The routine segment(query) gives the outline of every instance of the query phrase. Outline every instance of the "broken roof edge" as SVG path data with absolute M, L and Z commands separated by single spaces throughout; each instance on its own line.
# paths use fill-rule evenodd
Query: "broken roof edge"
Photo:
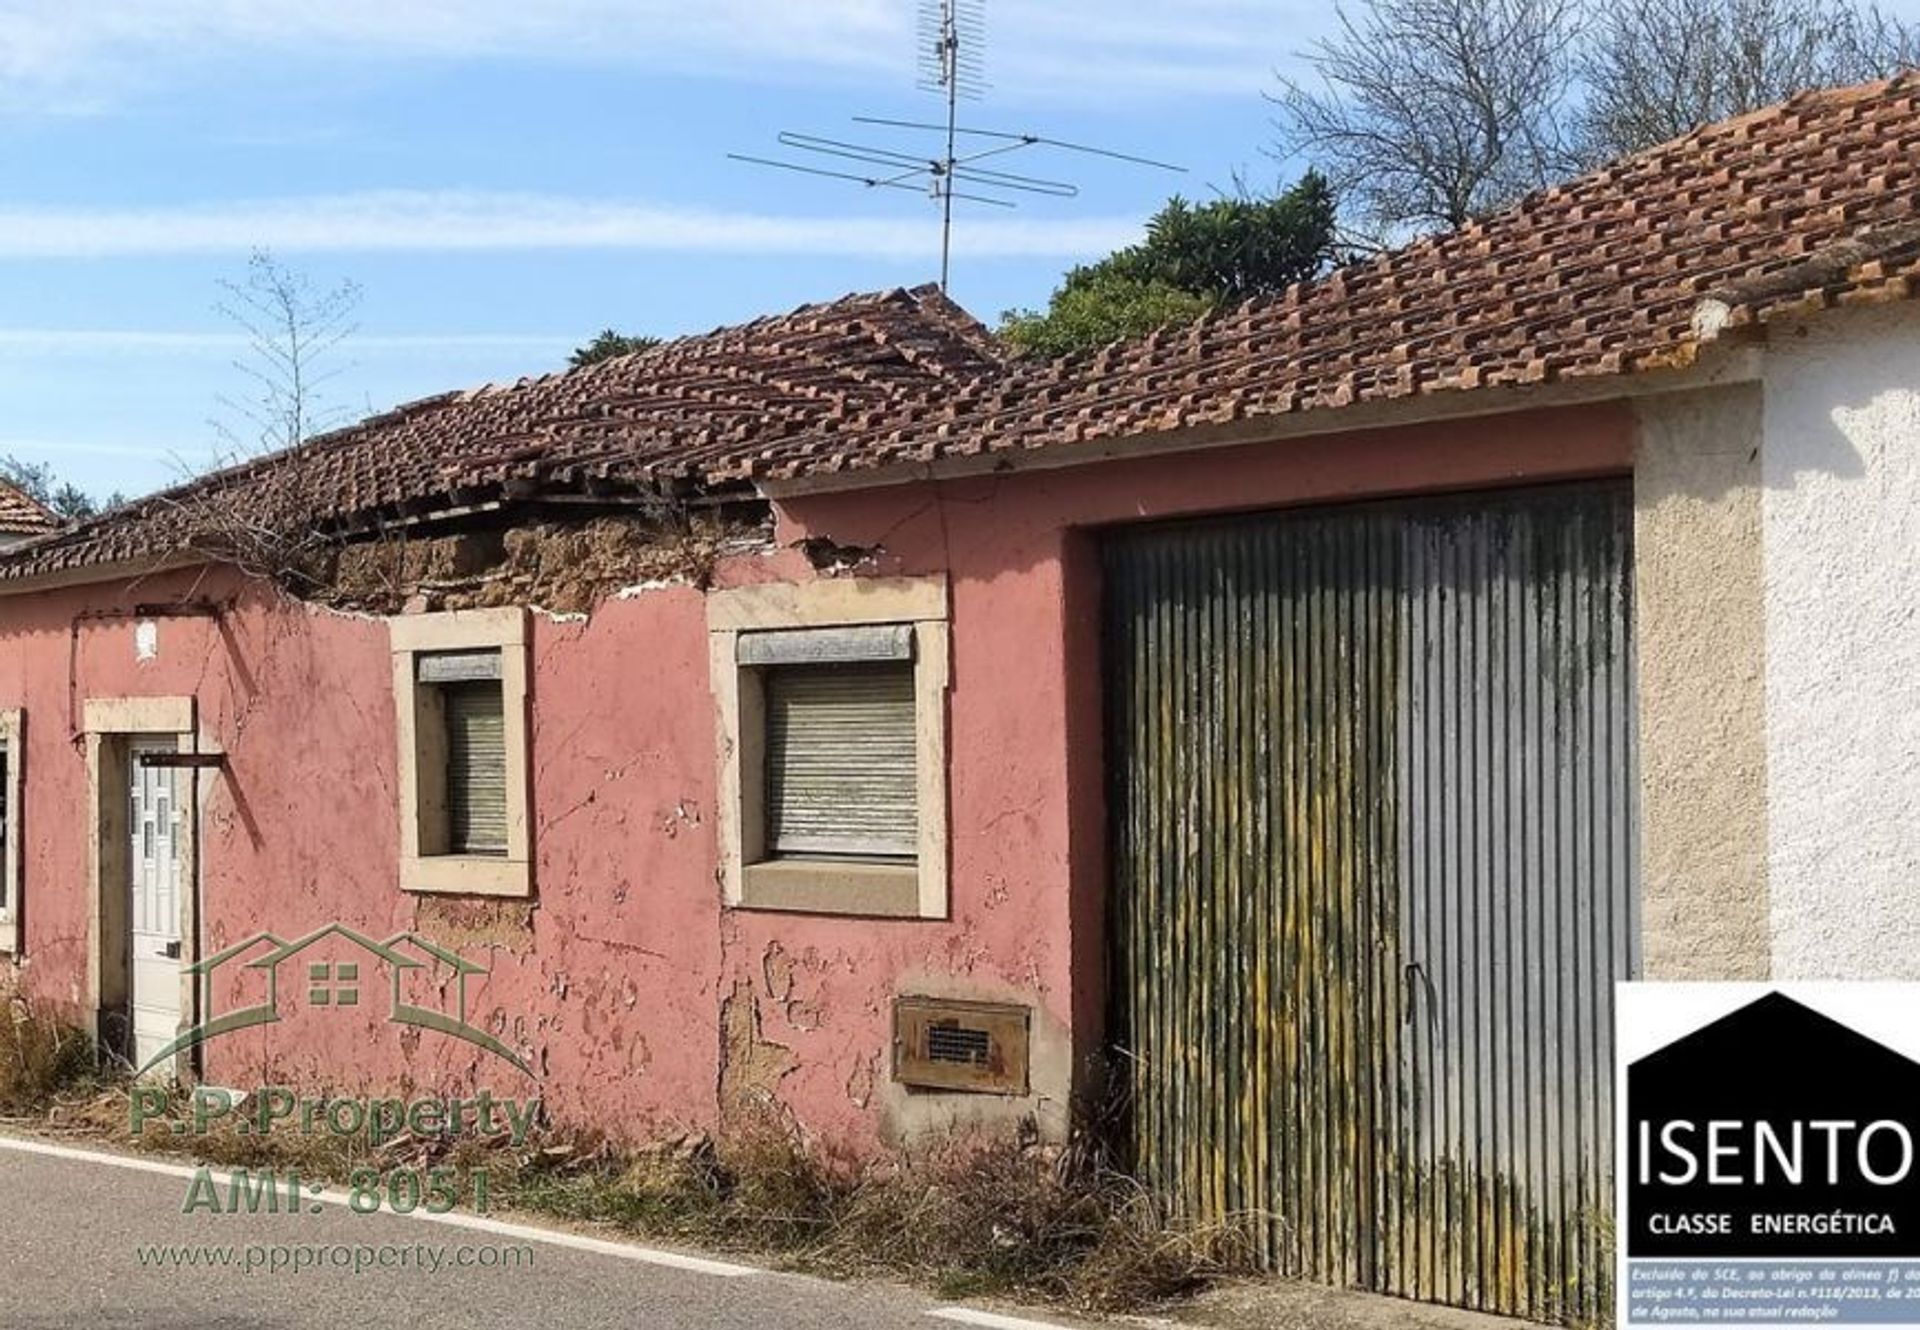
M 1895 223 L 1915 218 L 1910 142 L 1920 118 L 1920 74 L 1812 93 L 1699 129 L 1534 193 L 1456 232 L 1420 237 L 1397 249 L 1140 338 L 1056 359 L 1014 360 L 984 326 L 932 286 L 850 295 L 571 369 L 421 399 L 308 442 L 306 449 L 382 444 L 381 422 L 425 421 L 450 459 L 466 444 L 488 445 L 487 464 L 515 468 L 465 489 L 523 495 L 542 484 L 668 486 L 676 493 L 789 493 L 883 486 L 934 473 L 1091 461 L 1155 439 L 1289 434 L 1291 419 L 1313 416 L 1315 432 L 1364 427 L 1371 409 L 1413 418 L 1468 397 L 1466 412 L 1522 408 L 1559 394 L 1633 396 L 1643 390 L 1635 378 L 1691 368 L 1723 330 L 1811 308 L 1907 298 L 1920 280 L 1920 258 L 1902 259 Z M 767 424 L 765 401 L 809 400 L 807 373 L 719 400 L 715 410 L 742 425 L 725 436 L 661 430 L 662 445 L 613 478 L 605 461 L 630 445 L 621 430 L 580 431 L 587 443 L 557 460 L 542 454 L 565 437 L 511 427 L 489 434 L 488 407 L 565 382 L 590 401 L 562 406 L 561 424 L 618 419 L 619 396 L 656 361 L 664 379 L 684 357 L 796 353 L 794 363 L 848 328 L 864 341 L 839 364 L 856 406 L 779 432 Z M 417 507 L 451 479 L 427 473 L 398 498 L 351 489 L 335 512 L 342 521 Z M 1587 260 L 1574 287 L 1531 277 L 1605 244 L 1620 247 L 1607 277 Z M 156 496 L 161 501 L 256 472 L 272 459 L 258 459 Z M 1604 275 L 1611 327 L 1602 327 L 1585 304 L 1562 317 L 1555 302 L 1595 299 Z M 874 346 L 919 375 L 917 396 L 864 351 Z M 1839 132 L 1866 163 L 1843 178 L 1833 169 Z M 1491 354 L 1445 343 L 1506 338 Z M 1790 201 L 1786 223 L 1768 223 L 1776 196 Z M 1868 242 L 1899 262 L 1844 247 Z M 1649 207 L 1646 190 L 1667 204 L 1674 218 Z M 1780 181 L 1763 178 L 1783 160 L 1791 165 Z M 0 580 L 18 572 L 0 554 Z
M 133 559 L 90 556 L 87 545 L 95 537 L 119 527 L 165 517 L 220 498 L 226 492 L 363 444 L 381 431 L 465 406 L 540 390 L 561 381 L 587 384 L 656 362 L 665 370 L 718 344 L 747 341 L 759 334 L 823 327 L 872 315 L 906 311 L 959 342 L 984 364 L 1003 365 L 1006 351 L 989 330 L 934 284 L 853 293 L 666 340 L 657 345 L 584 365 L 570 366 L 501 383 L 486 383 L 413 399 L 315 435 L 294 446 L 232 461 L 85 518 L 32 533 L 29 538 L 0 550 L 0 587 L 98 566 L 109 580 L 130 563 L 144 567 L 162 559 L 175 566 L 219 561 L 213 555 L 191 557 L 190 546 L 150 550 Z M 328 529 L 343 534 L 386 525 L 414 524 L 475 509 L 476 504 L 511 499 L 539 502 L 542 490 L 514 493 L 504 480 L 491 487 L 499 493 L 424 492 L 407 498 L 408 513 L 389 511 L 391 504 L 343 506 L 326 511 Z M 686 490 L 717 500 L 753 493 L 742 478 L 661 471 L 646 486 L 628 478 L 616 486 L 638 502 Z M 937 374 L 942 368 L 909 343 L 891 338 L 877 322 L 871 334 Z M 556 483 L 546 497 L 564 497 L 575 488 Z M 65 546 L 73 549 L 71 561 L 58 557 Z
M 1883 304 L 1920 295 L 1920 288 L 1911 274 L 1898 270 L 1903 265 L 1920 266 L 1920 220 L 1870 229 L 1819 248 L 1801 261 L 1771 272 L 1724 284 L 1704 293 L 1693 314 L 1693 331 L 1699 342 L 1708 343 L 1728 332 L 1769 322 L 1785 314 L 1814 312 L 1837 304 Z

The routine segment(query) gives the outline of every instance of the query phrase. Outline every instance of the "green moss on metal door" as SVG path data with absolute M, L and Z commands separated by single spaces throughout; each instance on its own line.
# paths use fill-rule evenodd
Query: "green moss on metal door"
M 1629 490 L 1617 483 L 1291 512 L 1126 531 L 1108 541 L 1104 560 L 1114 856 L 1115 1038 L 1133 1078 L 1133 1148 L 1141 1172 L 1192 1216 L 1248 1221 L 1264 1264 L 1283 1273 L 1496 1312 L 1577 1323 L 1606 1315 L 1609 1291 L 1611 983 L 1636 967 Z

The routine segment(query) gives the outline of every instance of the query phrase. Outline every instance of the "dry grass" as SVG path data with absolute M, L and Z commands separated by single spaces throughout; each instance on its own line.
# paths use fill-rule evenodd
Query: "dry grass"
M 237 1112 L 202 1134 L 172 1130 L 190 1111 L 183 1093 L 133 1141 L 127 1086 L 97 1080 L 91 1040 L 17 997 L 0 1027 L 0 1114 L 36 1118 L 43 1127 L 228 1167 L 298 1169 L 304 1177 L 344 1183 L 355 1169 L 451 1166 L 463 1176 L 484 1168 L 495 1208 L 605 1225 L 629 1234 L 755 1254 L 795 1269 L 831 1276 L 900 1278 L 934 1288 L 943 1296 L 1018 1295 L 1099 1311 L 1138 1311 L 1191 1295 L 1218 1278 L 1251 1270 L 1251 1246 L 1244 1226 L 1184 1223 L 1090 1145 L 1092 1134 L 1065 1152 L 996 1142 L 952 1144 L 925 1157 L 859 1161 L 832 1158 L 805 1147 L 791 1127 L 774 1121 L 739 1129 L 720 1142 L 696 1135 L 645 1150 L 621 1149 L 594 1134 L 538 1131 L 517 1149 L 508 1140 L 403 1136 L 375 1148 L 366 1138 L 296 1132 L 241 1133 Z
M 1251 1270 L 1251 1247 L 1244 1225 L 1196 1225 L 1177 1220 L 1137 1182 L 1079 1152 L 1052 1152 L 999 1143 L 957 1144 L 927 1158 L 860 1165 L 823 1161 L 778 1128 L 765 1128 L 717 1145 L 704 1141 L 638 1155 L 549 1153 L 522 1169 L 509 1192 L 516 1208 L 614 1225 L 626 1231 L 776 1255 L 793 1268 L 830 1276 L 902 1278 L 935 1288 L 945 1297 L 1018 1294 L 1100 1311 L 1136 1311 L 1189 1296 L 1219 1277 Z
M 92 1041 L 81 1031 L 23 996 L 5 995 L 5 1012 L 0 1017 L 0 1114 L 11 1116 L 35 1116 L 46 1112 L 60 1096 L 83 1092 L 94 1083 L 96 1062 Z

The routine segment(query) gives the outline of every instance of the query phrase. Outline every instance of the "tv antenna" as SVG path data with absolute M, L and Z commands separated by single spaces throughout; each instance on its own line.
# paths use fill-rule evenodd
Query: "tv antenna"
M 921 0 L 918 33 L 920 88 L 942 96 L 946 108 L 943 122 L 856 115 L 852 122 L 874 129 L 938 135 L 942 151 L 934 157 L 880 144 L 787 131 L 777 134 L 780 147 L 811 155 L 811 159 L 790 160 L 735 153 L 727 154 L 731 160 L 858 184 L 868 189 L 893 189 L 924 193 L 939 206 L 941 217 L 941 290 L 950 284 L 955 201 L 1012 209 L 1021 195 L 1060 198 L 1077 198 L 1079 187 L 1067 181 L 1000 170 L 981 163 L 1027 149 L 1042 147 L 1183 174 L 1186 168 L 1122 152 L 1033 133 L 981 128 L 960 124 L 960 101 L 978 101 L 989 88 L 984 78 L 985 0 Z

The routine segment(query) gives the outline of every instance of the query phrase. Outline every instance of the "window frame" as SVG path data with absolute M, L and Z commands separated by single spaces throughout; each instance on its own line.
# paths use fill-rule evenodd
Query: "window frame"
M 944 920 L 949 912 L 947 714 L 950 640 L 947 584 L 944 577 L 826 579 L 806 584 L 770 584 L 710 592 L 707 599 L 711 685 L 714 703 L 718 762 L 720 863 L 724 905 L 736 909 Z M 912 864 L 855 858 L 770 858 L 766 844 L 766 722 L 762 669 L 779 667 L 739 663 L 739 637 L 748 632 L 904 625 L 912 630 L 918 831 L 916 856 Z
M 399 887 L 405 891 L 419 893 L 527 897 L 533 890 L 529 804 L 529 733 L 526 611 L 519 607 L 406 615 L 389 619 L 398 751 L 400 844 Z M 444 817 L 445 732 L 439 717 L 438 684 L 419 680 L 419 658 L 436 653 L 498 650 L 506 767 L 506 854 L 435 853 L 422 848 L 431 842 L 429 823 L 438 805 Z
M 0 847 L 0 883 L 4 883 L 4 897 L 0 901 L 0 953 L 15 955 L 20 953 L 21 882 L 23 875 L 23 843 L 20 831 L 23 809 L 24 728 L 24 711 L 19 708 L 0 708 L 0 749 L 6 755 L 5 786 L 4 842 Z

